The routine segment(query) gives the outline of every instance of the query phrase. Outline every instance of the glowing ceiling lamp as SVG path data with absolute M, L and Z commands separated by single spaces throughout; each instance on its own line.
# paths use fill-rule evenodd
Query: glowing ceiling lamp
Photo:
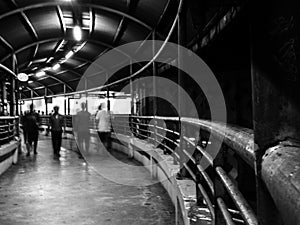
M 36 73 L 37 78 L 38 77 L 41 77 L 46 75 L 46 72 L 44 71 L 40 71 Z
M 76 25 L 73 29 L 73 36 L 76 41 L 81 41 L 82 37 L 82 31 L 80 27 L 81 26 Z
M 60 68 L 60 64 L 59 63 L 55 64 L 52 68 L 54 70 L 58 70 Z
M 72 51 L 68 52 L 70 53 L 66 53 L 68 54 L 64 57 L 67 59 L 69 59 L 72 55 L 73 57 L 74 52 Z

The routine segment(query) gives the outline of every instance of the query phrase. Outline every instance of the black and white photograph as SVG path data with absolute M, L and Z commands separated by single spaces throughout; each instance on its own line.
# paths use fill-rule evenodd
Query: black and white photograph
M 71 0 L 0 0 L 0 225 L 300 225 L 300 7 L 297 0 Z

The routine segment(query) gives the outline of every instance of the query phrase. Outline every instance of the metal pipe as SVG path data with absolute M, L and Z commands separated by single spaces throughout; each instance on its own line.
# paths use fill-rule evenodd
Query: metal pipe
M 234 203 L 238 209 L 239 209 L 244 220 L 247 225 L 257 225 L 258 223 L 256 216 L 251 208 L 237 187 L 231 180 L 227 175 L 223 168 L 217 166 L 216 171 L 216 172 L 220 178 L 226 189 L 230 195 L 233 200 Z

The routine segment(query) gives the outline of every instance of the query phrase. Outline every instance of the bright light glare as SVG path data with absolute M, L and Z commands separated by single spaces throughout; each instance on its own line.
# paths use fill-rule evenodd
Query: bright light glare
M 64 57 L 67 59 L 69 59 L 74 53 L 75 52 L 71 51 Z
M 38 71 L 40 72 L 36 73 L 36 76 L 39 77 L 46 75 L 46 72 L 44 71 Z
M 60 68 L 60 64 L 56 63 L 58 64 L 56 64 L 51 68 L 54 70 L 58 70 Z
M 77 25 L 73 28 L 73 34 L 74 38 L 76 41 L 80 41 L 82 38 L 82 32 L 81 28 Z

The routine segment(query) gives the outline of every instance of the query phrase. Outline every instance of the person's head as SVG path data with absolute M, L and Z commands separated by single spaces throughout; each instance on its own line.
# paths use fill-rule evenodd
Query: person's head
M 81 104 L 81 109 L 84 111 L 86 108 L 86 104 L 87 103 L 83 102 Z
M 98 110 L 101 110 L 102 109 L 102 105 L 101 104 L 98 106 Z
M 31 103 L 29 108 L 31 113 L 32 112 L 34 111 L 34 105 L 32 104 Z
M 59 107 L 58 106 L 54 106 L 53 110 L 54 108 L 54 113 L 58 113 L 59 109 Z
M 101 108 L 102 110 L 106 108 L 106 106 L 105 102 L 103 102 L 99 105 L 101 105 Z

